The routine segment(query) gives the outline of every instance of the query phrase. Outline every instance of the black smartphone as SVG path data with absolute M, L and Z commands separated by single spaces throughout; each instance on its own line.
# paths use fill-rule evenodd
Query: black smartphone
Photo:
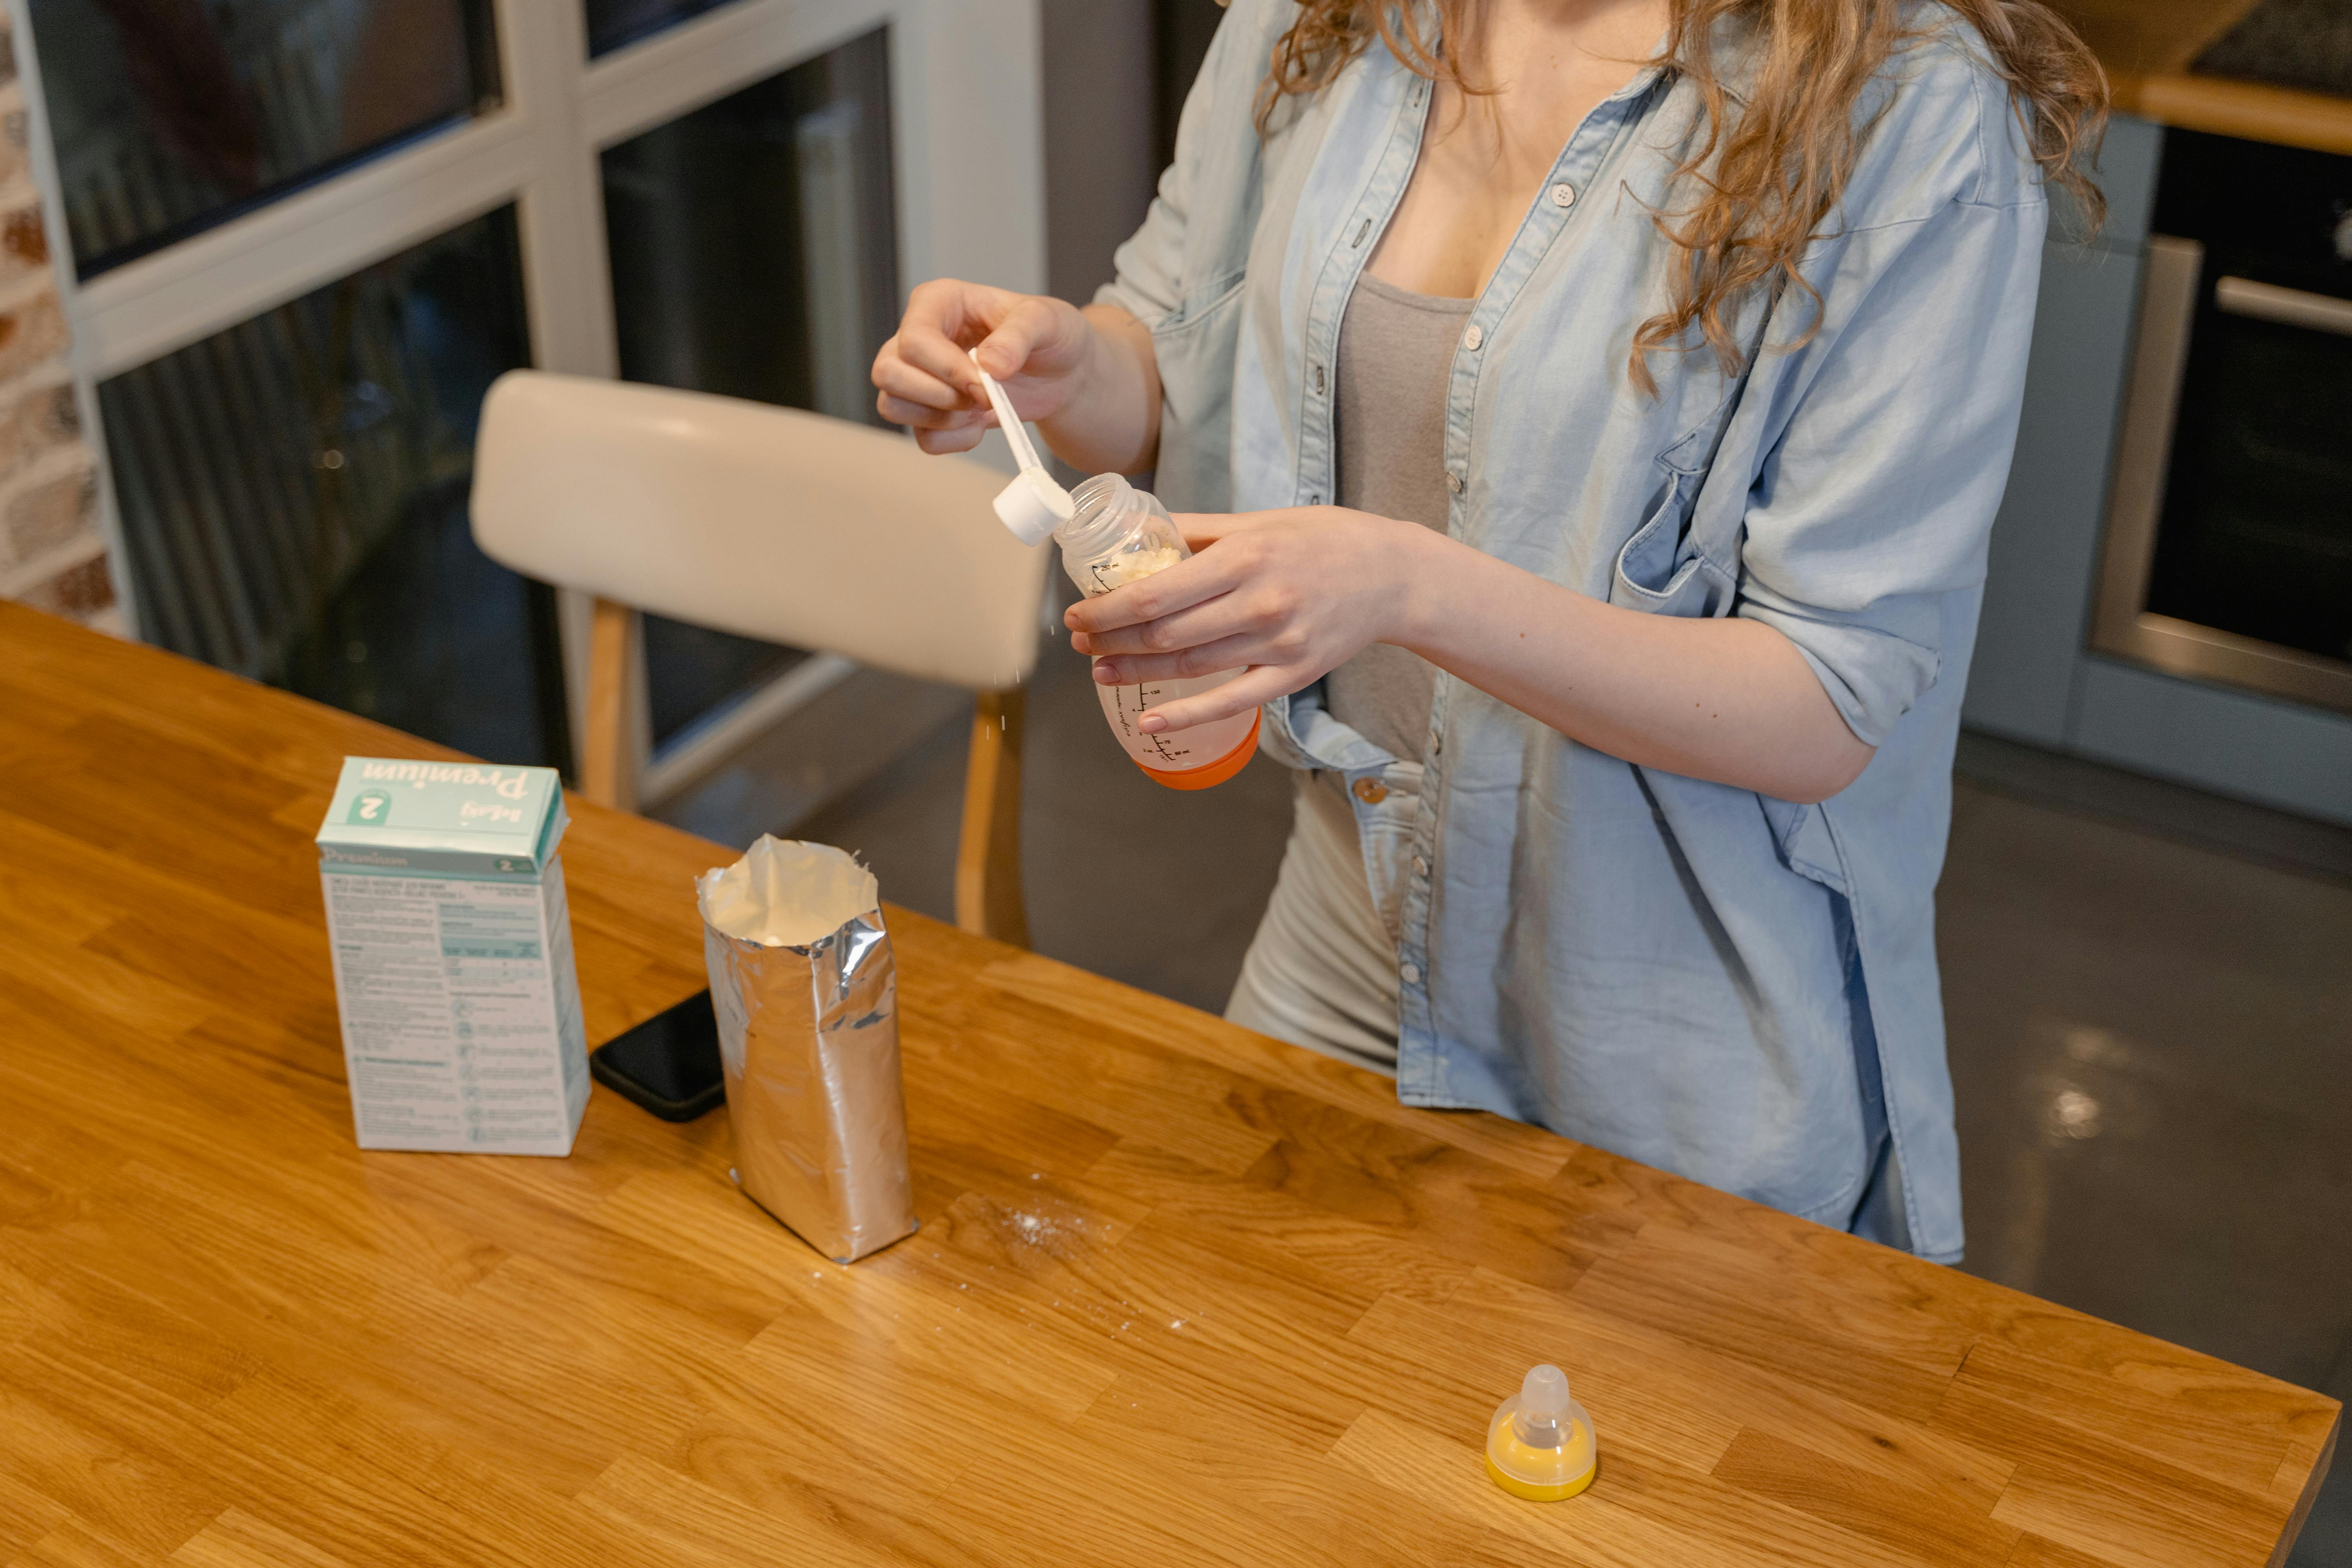
M 705 1113 L 724 1100 L 724 1084 L 715 1015 L 707 989 L 622 1034 L 592 1052 L 589 1061 L 593 1078 L 664 1120 L 687 1122 Z

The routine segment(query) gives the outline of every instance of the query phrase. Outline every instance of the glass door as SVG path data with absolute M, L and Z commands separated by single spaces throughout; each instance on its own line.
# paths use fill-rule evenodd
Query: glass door
M 296 299 L 97 384 L 134 600 L 148 640 L 480 755 L 565 767 L 568 726 L 554 594 L 495 564 L 473 547 L 466 507 L 476 414 L 492 379 L 530 361 L 514 208 L 506 205 Z
M 2109 513 L 2092 647 L 2187 679 L 2224 683 L 2315 706 L 2352 713 L 2352 463 L 2344 437 L 2352 426 L 2352 158 L 2178 130 L 2167 132 L 2140 325 Z
M 604 150 L 599 164 L 621 377 L 807 409 L 850 420 L 878 423 L 867 368 L 894 327 L 898 297 L 889 110 L 889 32 L 880 27 Z M 651 752 L 640 791 L 650 803 L 667 799 L 742 739 L 850 673 L 847 663 L 648 616 L 643 639 Z
M 475 419 L 489 381 L 518 365 L 652 381 L 870 419 L 865 370 L 912 279 L 949 271 L 1027 289 L 1044 285 L 1036 0 L 28 0 L 20 45 L 47 220 L 58 246 L 77 381 L 100 455 L 100 503 L 115 573 L 140 637 L 475 752 L 563 765 L 583 692 L 585 605 L 507 573 L 474 551 L 465 512 Z M 649 629 L 637 723 L 649 784 L 680 781 L 844 670 L 824 660 L 664 622 Z

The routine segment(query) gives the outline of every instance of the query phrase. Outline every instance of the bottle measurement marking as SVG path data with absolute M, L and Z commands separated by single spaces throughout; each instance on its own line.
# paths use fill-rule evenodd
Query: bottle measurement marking
M 1025 545 L 1058 539 L 1066 572 L 1087 597 L 1095 597 L 1181 563 L 1192 553 L 1165 508 L 1116 474 L 1097 475 L 1072 492 L 1063 489 L 1045 469 L 1013 405 L 973 352 L 971 357 L 985 394 L 1014 452 L 1021 472 L 996 498 L 993 510 L 1007 529 Z M 1242 673 L 1237 668 L 1204 677 L 1097 688 L 1107 719 L 1133 760 L 1158 782 L 1178 789 L 1202 788 L 1232 776 L 1256 749 L 1257 716 L 1254 711 L 1186 728 L 1182 742 L 1169 734 L 1145 735 L 1137 726 L 1151 706 L 1211 689 Z

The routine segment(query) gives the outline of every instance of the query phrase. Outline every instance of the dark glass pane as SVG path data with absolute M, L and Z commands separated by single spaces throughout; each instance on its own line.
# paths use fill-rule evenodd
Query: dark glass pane
M 2352 341 L 2298 327 L 2231 317 L 2210 310 L 2200 313 L 2174 459 L 2146 605 L 2150 611 L 2330 658 L 2352 660 Z
M 1178 123 L 1185 99 L 1190 92 L 1223 14 L 1223 0 L 1152 0 L 1155 64 L 1153 86 L 1155 174 L 1173 161 Z
M 2146 607 L 2152 612 L 2329 658 L 2352 660 L 2352 338 L 2225 311 L 2219 301 L 2222 279 L 2235 278 L 2338 300 L 2352 300 L 2352 158 L 2172 129 L 2167 132 L 2156 216 L 2158 232 L 2200 242 L 2205 253 Z
M 607 150 L 601 166 L 623 377 L 626 379 L 772 402 L 856 419 L 876 419 L 869 364 L 894 325 L 897 289 L 886 33 L 877 31 Z
M 496 761 L 565 766 L 568 750 L 560 650 L 551 592 L 491 563 L 473 546 L 466 508 L 481 397 L 498 374 L 530 362 L 515 219 L 511 207 L 492 213 L 279 308 L 101 384 L 98 390 L 142 627 L 152 642 Z
M 730 0 L 586 0 L 589 55 L 599 56 L 719 7 Z
M 646 614 L 643 618 L 651 731 L 656 745 L 670 741 L 738 694 L 753 689 L 803 660 L 804 652 Z
M 892 330 L 898 300 L 887 33 L 880 30 L 607 150 L 601 162 L 622 377 L 804 408 L 845 418 L 878 422 L 868 376 L 873 357 Z M 665 742 L 733 694 L 760 684 L 799 657 L 789 649 L 648 618 L 646 651 L 656 744 Z
M 490 0 L 28 0 L 73 251 L 83 279 L 240 214 L 367 156 L 498 104 L 500 89 Z

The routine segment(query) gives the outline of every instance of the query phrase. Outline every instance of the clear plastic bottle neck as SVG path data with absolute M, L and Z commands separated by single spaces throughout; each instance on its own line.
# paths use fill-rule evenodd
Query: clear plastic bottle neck
M 1132 525 L 1136 493 L 1122 475 L 1108 472 L 1084 480 L 1071 491 L 1075 515 L 1055 531 L 1066 550 L 1082 555 L 1093 555 L 1108 552 Z
M 1066 572 L 1086 595 L 1092 597 L 1176 564 L 1191 552 L 1172 520 L 1152 495 L 1137 490 L 1117 474 L 1105 474 L 1086 480 L 1072 493 L 1073 517 L 1055 530 Z

